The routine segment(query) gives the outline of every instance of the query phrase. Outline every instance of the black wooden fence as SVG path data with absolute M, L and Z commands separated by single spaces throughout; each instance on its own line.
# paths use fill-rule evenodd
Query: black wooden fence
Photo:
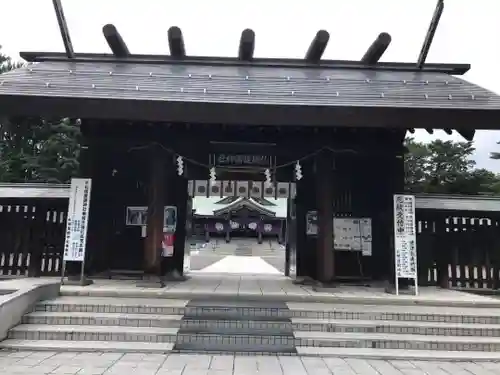
M 419 267 L 419 283 L 423 285 L 439 285 L 443 287 L 448 287 L 472 289 L 499 289 L 500 241 L 500 213 L 492 212 L 471 212 L 424 210 L 417 210 L 417 243 Z
M 60 275 L 62 262 L 66 216 L 68 205 L 67 199 L 3 199 L 0 203 L 0 276 L 53 276 Z
M 479 213 L 429 210 L 417 210 L 417 242 L 419 269 L 419 284 L 424 285 L 438 285 L 444 287 L 475 289 L 497 289 L 500 285 L 500 212 Z M 61 272 L 66 216 L 68 204 L 67 199 L 1 199 L 0 204 L 0 276 L 58 276 Z

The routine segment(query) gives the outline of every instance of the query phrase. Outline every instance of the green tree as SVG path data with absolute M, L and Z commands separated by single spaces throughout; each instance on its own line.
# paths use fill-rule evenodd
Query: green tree
M 430 157 L 430 151 L 425 143 L 417 142 L 412 138 L 409 137 L 404 141 L 408 151 L 405 156 L 404 162 L 405 174 L 405 185 L 406 189 L 412 192 L 424 192 L 428 177 L 427 173 L 428 171 L 428 165 Z
M 475 163 L 471 158 L 474 148 L 472 142 L 457 142 L 437 140 L 429 143 L 416 142 L 413 138 L 406 138 L 406 144 L 408 151 L 405 157 L 405 185 L 407 190 L 416 193 L 422 192 L 433 193 L 463 194 L 500 193 L 500 178 L 492 172 L 482 169 L 474 169 Z
M 23 62 L 17 62 L 13 60 L 8 56 L 4 54 L 1 52 L 2 48 L 1 44 L 0 46 L 0 74 L 14 69 L 23 66 Z
M 67 118 L 54 120 L 41 119 L 11 118 L 0 120 L 0 182 L 39 182 L 62 183 L 67 182 L 77 173 L 79 166 L 78 162 L 80 150 L 80 121 Z M 22 66 L 23 64 L 15 61 L 0 52 L 0 74 Z

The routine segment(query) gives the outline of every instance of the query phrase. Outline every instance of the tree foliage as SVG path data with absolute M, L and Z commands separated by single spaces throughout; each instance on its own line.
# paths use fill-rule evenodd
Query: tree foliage
M 78 171 L 79 165 L 78 161 L 80 149 L 80 121 L 67 118 L 59 119 L 8 118 L 10 119 L 0 119 L 0 182 L 37 182 L 60 183 L 68 182 Z M 24 64 L 14 61 L 0 52 L 0 74 L 20 67 Z
M 408 151 L 405 157 L 405 185 L 407 190 L 415 193 L 424 192 L 428 193 L 461 194 L 500 193 L 500 178 L 492 172 L 484 169 L 475 169 L 475 163 L 471 158 L 475 150 L 471 142 L 459 142 L 436 140 L 429 143 L 416 142 L 413 138 L 406 138 L 406 144 Z

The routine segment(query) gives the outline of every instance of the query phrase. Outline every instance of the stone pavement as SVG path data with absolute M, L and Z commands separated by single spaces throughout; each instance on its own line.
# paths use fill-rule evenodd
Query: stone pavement
M 350 358 L 345 359 L 328 357 L 324 358 L 284 356 L 241 356 L 172 354 L 168 355 L 150 354 L 86 353 L 18 352 L 0 352 L 0 375 L 40 375 L 44 374 L 113 375 L 131 374 L 138 375 L 276 375 L 423 375 L 500 375 L 500 363 L 488 362 L 452 362 L 420 361 L 397 361 L 369 360 Z
M 225 297 L 233 295 L 235 296 L 270 299 L 274 301 L 299 301 L 303 302 L 348 303 L 379 304 L 378 303 L 394 304 L 423 303 L 429 305 L 451 307 L 477 306 L 500 308 L 500 300 L 495 298 L 433 287 L 419 287 L 419 296 L 409 295 L 390 295 L 385 292 L 383 285 L 367 287 L 345 285 L 337 287 L 327 292 L 314 291 L 311 286 L 294 285 L 291 279 L 281 275 L 235 275 L 224 273 L 201 273 L 191 272 L 189 280 L 182 282 L 169 282 L 163 289 L 137 287 L 137 281 L 96 279 L 93 285 L 86 286 L 62 285 L 61 294 L 67 296 L 90 296 L 136 298 L 182 298 L 187 299 L 204 298 L 209 294 Z

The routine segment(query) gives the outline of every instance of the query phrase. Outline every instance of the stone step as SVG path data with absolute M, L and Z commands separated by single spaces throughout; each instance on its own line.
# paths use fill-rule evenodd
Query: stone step
M 174 328 L 144 327 L 104 326 L 65 325 L 21 324 L 14 327 L 9 331 L 8 338 L 12 339 L 27 340 L 57 340 L 80 341 L 110 341 L 133 342 L 151 342 L 156 343 L 175 342 L 178 329 Z
M 468 308 L 421 306 L 416 305 L 408 306 L 376 305 L 330 304 L 322 303 L 309 303 L 289 302 L 287 305 L 289 309 L 289 316 L 293 318 L 297 318 L 345 320 L 372 320 L 395 321 L 420 321 L 449 323 L 478 324 L 500 324 L 500 315 L 497 313 L 498 309 L 488 308 Z
M 430 358 L 433 361 L 472 361 L 476 362 L 485 361 L 500 361 L 500 352 L 463 351 L 418 350 L 386 349 L 358 348 L 313 347 L 297 347 L 297 354 L 301 356 L 312 357 L 318 357 L 353 358 L 379 360 L 402 360 L 409 361 L 416 360 L 429 361 Z
M 173 352 L 177 353 L 196 354 L 204 354 L 204 353 L 213 355 L 217 354 L 248 355 L 296 355 L 297 353 L 296 348 L 286 345 L 255 345 L 253 344 L 249 345 L 241 344 L 237 345 L 231 344 L 214 343 L 207 347 L 202 343 L 191 342 L 191 343 L 176 344 L 173 349 Z
M 419 321 L 402 321 L 394 320 L 390 321 L 376 320 L 317 319 L 303 318 L 291 318 L 292 326 L 295 331 L 345 332 L 385 333 L 402 334 L 435 335 L 433 336 L 477 336 L 500 337 L 500 324 L 474 324 L 450 323 Z
M 289 312 L 285 303 L 281 302 L 247 301 L 221 300 L 211 300 L 202 299 L 198 300 L 191 300 L 186 306 L 184 316 L 191 319 L 233 320 L 254 320 L 277 321 L 285 321 L 289 319 Z
M 279 332 L 292 332 L 293 328 L 290 320 L 274 320 L 269 321 L 263 320 L 237 320 L 199 319 L 183 318 L 181 326 L 183 330 L 191 329 L 196 330 L 210 329 L 221 330 L 258 331 L 273 332 L 281 333 Z
M 165 354 L 171 352 L 174 345 L 173 343 L 136 342 L 104 341 L 88 341 L 44 340 L 28 340 L 8 339 L 0 342 L 0 348 L 8 350 L 31 351 L 69 352 L 107 352 L 130 353 L 148 353 Z
M 252 336 L 269 336 L 273 337 L 280 336 L 288 336 L 293 337 L 293 330 L 291 324 L 276 328 L 272 328 L 264 327 L 266 328 L 232 327 L 228 325 L 214 326 L 191 325 L 189 326 L 184 325 L 179 329 L 178 335 L 206 335 L 204 334 L 227 336 L 237 336 L 241 335 Z
M 35 311 L 58 312 L 82 312 L 105 313 L 134 314 L 180 315 L 184 314 L 184 308 L 188 301 L 187 300 L 167 299 L 149 299 L 127 298 L 89 297 L 59 297 L 58 299 L 42 301 L 35 306 Z
M 419 335 L 375 333 L 313 332 L 306 332 L 300 331 L 295 333 L 296 341 L 295 346 L 324 347 L 357 348 L 388 349 L 423 350 L 475 351 L 480 351 L 489 352 L 500 351 L 500 338 L 496 337 L 458 336 L 441 336 Z
M 276 335 L 261 333 L 260 334 L 254 333 L 252 334 L 247 332 L 245 333 L 241 332 L 228 334 L 222 333 L 184 333 L 180 329 L 177 336 L 177 344 L 185 344 L 194 343 L 202 345 L 204 348 L 208 349 L 218 345 L 233 345 L 236 347 L 242 346 L 263 347 L 272 347 L 273 345 L 282 346 L 293 347 L 296 340 L 293 334 L 288 334 Z M 265 350 L 257 350 L 261 352 Z
M 294 344 L 295 340 L 293 335 L 287 335 L 275 336 L 263 334 L 232 334 L 228 335 L 224 334 L 212 334 L 208 333 L 192 334 L 193 333 L 183 334 L 181 329 L 178 334 L 176 343 L 174 347 L 174 351 L 208 352 L 227 353 L 243 353 L 247 352 L 254 353 L 286 353 L 290 354 L 296 352 Z
M 36 311 L 25 315 L 22 319 L 22 323 L 27 324 L 65 325 L 81 325 L 104 326 L 119 326 L 142 327 L 179 328 L 181 325 L 182 315 L 165 315 L 143 314 L 98 313 L 88 312 L 56 312 Z

